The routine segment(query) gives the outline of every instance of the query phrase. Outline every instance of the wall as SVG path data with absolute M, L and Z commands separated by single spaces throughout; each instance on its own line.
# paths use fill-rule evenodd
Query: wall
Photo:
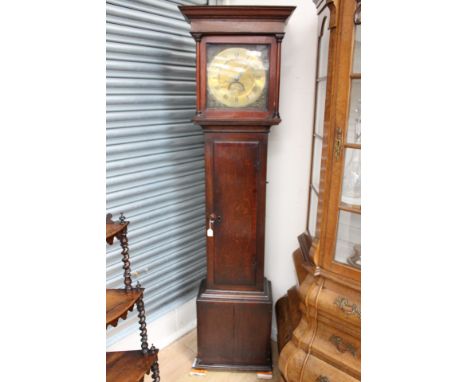
M 282 63 L 280 105 L 281 125 L 272 127 L 269 139 L 267 176 L 268 180 L 266 206 L 266 236 L 265 273 L 272 283 L 274 303 L 296 282 L 296 278 L 291 253 L 298 247 L 297 236 L 304 231 L 306 224 L 306 213 L 312 132 L 312 125 L 317 28 L 316 8 L 312 0 L 218 0 L 218 5 L 293 5 L 297 7 L 288 22 L 282 50 Z M 274 319 L 272 337 L 276 338 L 276 324 Z

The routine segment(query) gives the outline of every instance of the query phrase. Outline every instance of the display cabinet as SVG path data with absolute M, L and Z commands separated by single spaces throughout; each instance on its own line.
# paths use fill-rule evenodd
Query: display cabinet
M 300 283 L 297 289 L 302 318 L 281 352 L 279 363 L 281 372 L 287 381 L 355 381 L 360 379 L 360 334 L 361 218 L 361 0 L 314 0 L 318 14 L 318 35 L 314 114 L 309 194 L 306 229 L 299 237 L 300 248 L 293 255 Z
M 315 265 L 356 281 L 360 281 L 360 225 L 361 203 L 361 168 L 360 164 L 361 142 L 361 97 L 360 84 L 361 80 L 360 55 L 360 2 L 353 0 L 335 2 L 334 1 L 317 1 L 320 29 L 318 47 L 316 79 L 315 116 L 313 135 L 308 216 L 306 231 L 301 239 L 304 248 Z M 337 26 L 338 15 L 340 22 Z

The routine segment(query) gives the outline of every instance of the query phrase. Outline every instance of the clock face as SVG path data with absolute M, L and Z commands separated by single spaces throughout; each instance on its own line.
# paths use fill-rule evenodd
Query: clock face
M 267 45 L 214 45 L 209 44 L 207 51 L 208 55 L 207 76 L 207 100 L 208 107 L 235 108 L 249 108 L 266 109 L 267 105 L 267 96 L 269 65 L 268 58 L 269 49 Z

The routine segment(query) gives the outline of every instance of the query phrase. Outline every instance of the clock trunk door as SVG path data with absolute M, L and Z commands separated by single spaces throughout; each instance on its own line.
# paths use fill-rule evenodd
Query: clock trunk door
M 213 227 L 214 237 L 208 237 L 208 287 L 214 289 L 237 290 L 260 290 L 263 286 L 264 227 L 265 199 L 265 186 L 264 175 L 266 168 L 266 142 L 264 133 L 257 136 L 238 134 L 217 134 L 207 142 L 208 157 L 211 163 L 207 186 L 207 199 L 208 212 L 212 214 L 214 220 Z

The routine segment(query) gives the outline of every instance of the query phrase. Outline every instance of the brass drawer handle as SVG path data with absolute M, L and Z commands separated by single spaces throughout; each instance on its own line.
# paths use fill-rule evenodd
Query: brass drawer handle
M 330 341 L 335 345 L 337 350 L 341 353 L 344 353 L 348 351 L 352 354 L 355 359 L 357 354 L 356 350 L 352 344 L 348 343 L 344 343 L 344 342 L 342 338 L 335 335 L 330 336 Z
M 340 296 L 335 300 L 334 304 L 337 305 L 340 309 L 342 311 L 346 314 L 351 315 L 356 315 L 360 320 L 361 316 L 361 310 L 359 306 L 355 304 L 351 304 L 349 303 L 347 298 Z
M 322 375 L 321 375 L 314 381 L 317 382 L 330 382 L 328 378 Z

